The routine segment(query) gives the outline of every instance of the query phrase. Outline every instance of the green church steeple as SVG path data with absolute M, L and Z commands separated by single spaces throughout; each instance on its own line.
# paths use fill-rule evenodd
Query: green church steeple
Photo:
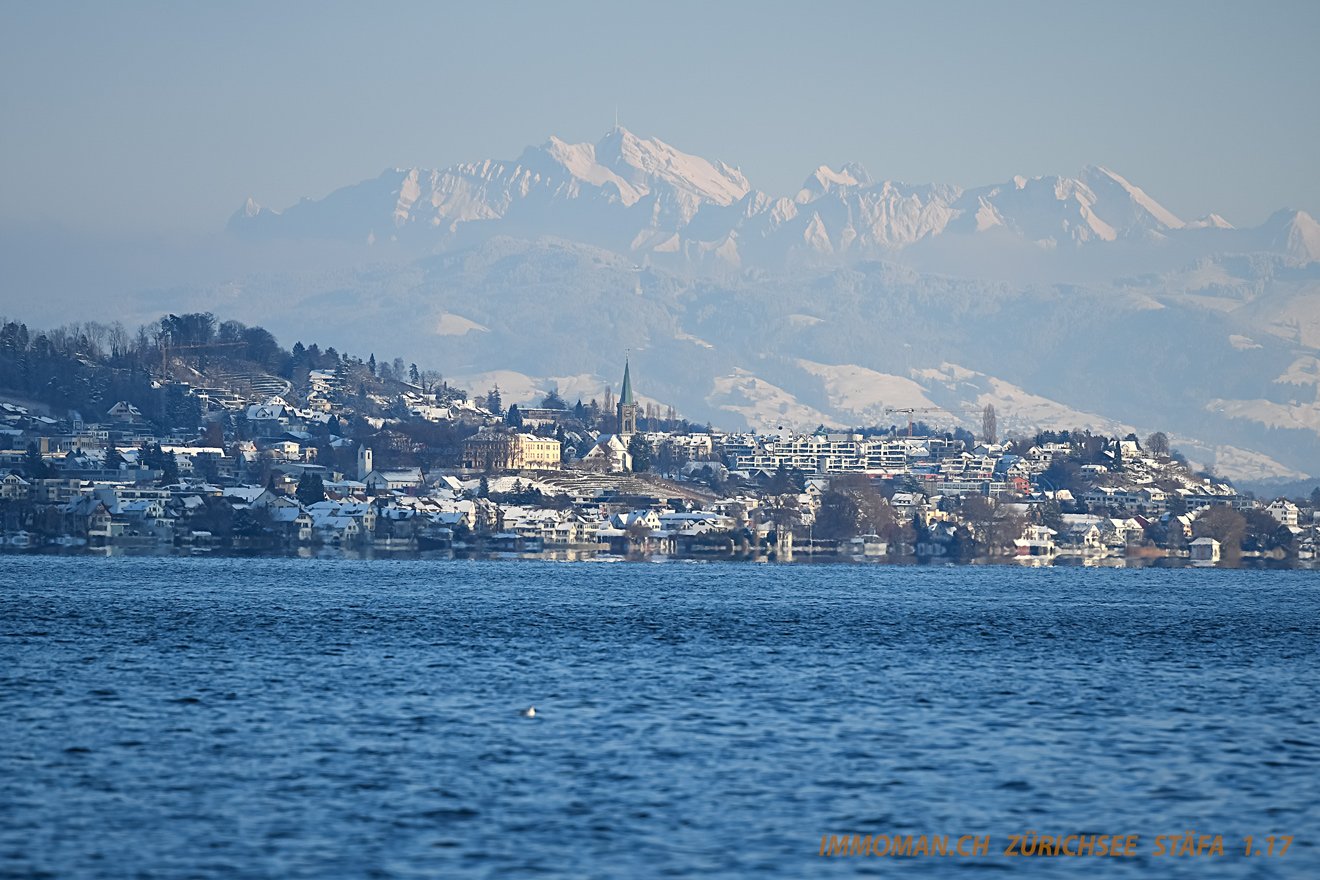
M 626 358 L 625 365 L 625 369 L 620 400 L 620 404 L 634 405 L 635 401 L 632 389 L 630 377 L 630 368 Z
M 626 437 L 636 432 L 637 413 L 638 407 L 636 403 L 632 388 L 630 374 L 630 367 L 626 358 L 623 383 L 617 410 L 618 411 L 619 433 Z

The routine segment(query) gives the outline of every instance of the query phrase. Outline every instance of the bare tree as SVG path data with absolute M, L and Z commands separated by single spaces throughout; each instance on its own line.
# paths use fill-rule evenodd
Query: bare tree
M 98 357 L 103 356 L 105 349 L 105 344 L 110 328 L 103 324 L 93 321 L 83 323 L 83 334 L 91 346 L 91 351 Z
M 115 321 L 109 327 L 107 340 L 112 352 L 121 355 L 127 354 L 130 344 L 130 337 L 121 322 Z
M 1246 532 L 1246 518 L 1240 513 L 1228 506 L 1211 506 L 1200 513 L 1192 523 L 1193 537 L 1209 537 L 1221 542 L 1221 566 L 1233 568 L 1240 564 L 1241 554 L 1241 544 Z
M 997 436 L 997 420 L 995 410 L 993 404 L 987 404 L 983 411 L 983 436 L 986 443 L 992 444 L 996 442 Z
M 777 533 L 781 535 L 799 525 L 802 519 L 802 512 L 796 495 L 787 493 L 768 498 L 764 507 L 775 527 Z
M 1168 438 L 1163 432 L 1155 432 L 1146 439 L 1146 450 L 1151 454 L 1158 457 L 1165 457 L 1169 455 L 1170 451 L 1170 446 Z
M 817 532 L 826 537 L 847 538 L 866 532 L 885 533 L 895 520 L 894 512 L 888 501 L 881 496 L 868 478 L 861 474 L 839 474 L 831 479 L 828 491 L 822 496 L 820 509 L 816 517 Z
M 1015 551 L 1014 541 L 1021 536 L 1025 522 L 1024 518 L 1009 513 L 984 496 L 974 493 L 963 500 L 961 512 L 973 535 L 974 539 L 982 545 L 983 552 L 991 556 L 1012 555 Z

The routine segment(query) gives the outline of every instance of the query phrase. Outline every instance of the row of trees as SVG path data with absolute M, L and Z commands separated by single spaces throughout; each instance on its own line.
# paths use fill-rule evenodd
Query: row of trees
M 4 322 L 0 329 L 0 387 L 45 404 L 57 411 L 76 410 L 95 420 L 117 401 L 129 401 L 156 427 L 196 426 L 200 419 L 199 403 L 175 387 L 163 389 L 155 381 L 171 354 L 187 353 L 193 359 L 236 361 L 250 368 L 269 370 L 284 368 L 287 355 L 268 331 L 233 321 L 218 323 L 209 313 L 165 316 L 131 334 L 120 324 L 75 323 L 49 331 L 32 331 L 20 322 Z
M 31 331 L 24 323 L 0 320 L 0 388 L 46 404 L 56 411 L 77 410 L 93 421 L 119 400 L 130 402 L 158 429 L 199 426 L 201 415 L 199 402 L 176 385 L 159 386 L 163 368 L 171 378 L 190 378 L 221 365 L 228 374 L 269 373 L 292 381 L 296 389 L 305 390 L 310 370 L 336 370 L 343 386 L 357 392 L 355 402 L 371 415 L 379 415 L 371 394 L 390 396 L 402 390 L 388 383 L 405 383 L 436 393 L 442 404 L 466 398 L 466 392 L 450 387 L 437 372 L 423 370 L 396 357 L 392 364 L 376 364 L 374 355 L 366 362 L 335 350 L 296 342 L 291 351 L 283 349 L 274 335 L 263 328 L 232 320 L 221 321 L 208 312 L 165 315 L 130 332 L 120 323 L 77 322 L 47 331 Z M 181 362 L 198 371 L 197 375 L 181 367 Z
M 832 477 L 828 489 L 821 497 L 814 528 L 815 536 L 828 539 L 845 540 L 864 534 L 873 534 L 890 543 L 921 544 L 926 538 L 926 530 L 922 521 L 902 515 L 890 502 L 894 487 L 890 483 L 883 484 L 884 494 L 863 474 L 844 474 Z M 956 514 L 958 524 L 954 537 L 954 556 L 1001 555 L 1013 552 L 1015 540 L 1021 536 L 1026 520 L 998 507 L 989 499 L 976 493 L 960 499 L 947 499 L 950 513 Z
M 1228 506 L 1215 506 L 1202 511 L 1192 523 L 1193 538 L 1208 537 L 1219 541 L 1221 545 L 1221 560 L 1225 567 L 1238 567 L 1244 550 L 1267 552 L 1282 548 L 1286 552 L 1292 549 L 1295 539 L 1291 531 L 1267 512 L 1257 509 L 1240 512 Z M 1174 543 L 1181 543 L 1174 535 Z

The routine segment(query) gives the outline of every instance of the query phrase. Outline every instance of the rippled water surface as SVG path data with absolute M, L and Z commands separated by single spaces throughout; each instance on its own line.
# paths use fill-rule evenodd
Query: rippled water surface
M 1314 573 L 936 568 L 187 559 L 0 558 L 0 877 L 685 877 L 1021 874 L 1033 876 L 1320 877 L 1319 577 Z M 1223 835 L 1226 857 L 1004 858 L 1010 834 L 1141 834 L 1138 852 L 1152 853 L 1156 834 Z M 820 857 L 822 833 L 991 835 L 988 857 Z M 1284 857 L 1242 858 L 1244 836 L 1293 835 Z

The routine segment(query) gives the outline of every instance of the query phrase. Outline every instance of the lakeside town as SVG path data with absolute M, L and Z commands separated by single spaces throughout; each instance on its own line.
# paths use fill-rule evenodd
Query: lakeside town
M 843 431 L 729 432 L 683 420 L 672 408 L 644 400 L 626 364 L 619 385 L 571 403 L 552 390 L 533 405 L 504 405 L 498 386 L 473 394 L 400 359 L 376 362 L 299 342 L 285 351 L 268 331 L 204 314 L 170 315 L 131 334 L 120 326 L 88 323 L 41 333 L 9 321 L 0 328 L 0 548 L 8 553 L 186 553 L 655 560 L 678 559 L 1117 566 L 1314 568 L 1320 535 L 1320 488 L 1308 498 L 1256 498 L 1190 466 L 1163 435 L 1106 437 L 1079 430 L 999 437 L 993 407 L 983 408 L 979 433 L 935 430 L 906 409 L 896 424 Z

